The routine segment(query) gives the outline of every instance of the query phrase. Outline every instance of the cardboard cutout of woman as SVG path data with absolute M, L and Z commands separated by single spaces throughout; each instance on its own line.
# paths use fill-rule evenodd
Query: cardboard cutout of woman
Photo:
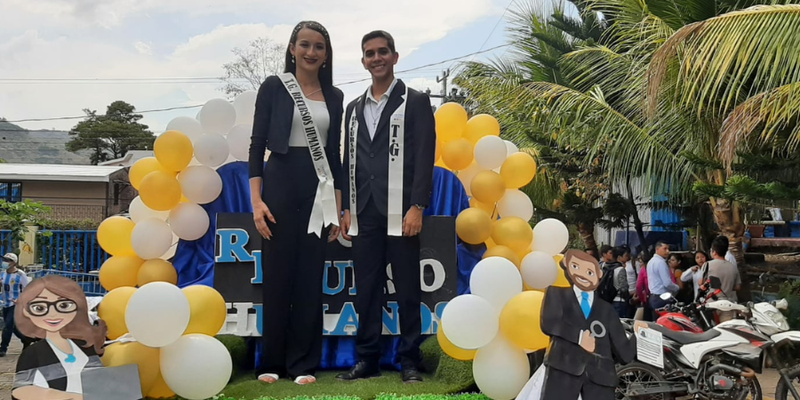
M 89 321 L 87 301 L 83 291 L 77 283 L 65 277 L 54 275 L 49 275 L 32 281 L 20 295 L 15 312 L 16 327 L 26 336 L 42 339 L 24 350 L 18 360 L 12 395 L 17 400 L 60 399 L 84 400 L 81 373 L 86 369 L 104 367 L 98 355 L 102 354 L 107 330 L 106 322 L 99 320 L 96 326 Z

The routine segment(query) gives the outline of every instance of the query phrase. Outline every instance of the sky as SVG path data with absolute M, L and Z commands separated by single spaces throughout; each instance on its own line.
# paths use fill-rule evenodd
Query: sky
M 85 108 L 103 112 L 108 104 L 119 99 L 133 104 L 139 111 L 175 107 L 201 105 L 214 98 L 225 98 L 221 83 L 213 80 L 177 80 L 172 78 L 218 77 L 224 75 L 222 65 L 233 60 L 232 48 L 245 46 L 255 38 L 266 37 L 280 43 L 288 42 L 290 32 L 297 22 L 309 19 L 321 22 L 330 32 L 334 54 L 334 82 L 339 84 L 370 77 L 360 64 L 360 37 L 373 29 L 384 29 L 394 35 L 400 59 L 395 71 L 419 67 L 506 44 L 506 11 L 516 6 L 508 0 L 70 0 L 1 0 L 0 5 L 0 115 L 10 121 L 82 115 Z M 445 69 L 458 67 L 458 62 L 447 62 L 397 76 L 414 88 L 438 93 L 442 87 L 435 79 Z M 143 121 L 156 134 L 162 133 L 170 120 L 178 116 L 196 116 L 199 108 L 144 113 Z M 69 130 L 78 120 L 36 121 L 15 122 L 24 128 Z M 339 85 L 348 102 L 364 91 L 370 82 Z M 464 60 L 484 60 L 505 55 L 505 46 Z

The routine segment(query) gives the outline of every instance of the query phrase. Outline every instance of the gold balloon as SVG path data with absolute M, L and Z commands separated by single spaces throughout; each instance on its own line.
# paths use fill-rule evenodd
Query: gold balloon
M 135 223 L 129 219 L 121 216 L 113 216 L 105 219 L 98 227 L 97 234 L 97 239 L 102 249 L 113 256 L 135 256 L 136 254 L 132 246 L 131 238 Z
M 562 287 L 570 287 L 571 285 L 565 274 L 564 270 L 561 266 L 561 263 L 564 258 L 564 254 L 557 254 L 552 257 L 556 262 L 558 266 L 558 276 L 555 283 L 551 286 Z
M 116 339 L 129 332 L 125 320 L 126 308 L 131 297 L 135 292 L 137 288 L 125 286 L 117 288 L 107 293 L 98 307 L 98 317 L 107 323 L 108 329 L 108 338 L 112 340 Z
M 112 256 L 102 264 L 99 274 L 99 280 L 101 284 L 106 290 L 110 291 L 117 288 L 127 286 L 134 287 L 138 284 L 136 278 L 140 267 L 145 261 L 135 256 Z
M 532 240 L 532 230 L 526 221 L 518 217 L 508 217 L 500 219 L 492 223 L 492 232 L 491 236 L 496 244 L 506 246 L 513 250 L 518 255 L 528 249 Z
M 171 263 L 162 259 L 152 259 L 144 262 L 138 270 L 137 279 L 137 283 L 140 287 L 152 282 L 167 282 L 177 286 L 178 278 L 177 271 Z
M 141 182 L 140 197 L 143 203 L 152 210 L 159 211 L 166 211 L 170 210 L 179 204 L 182 195 L 180 184 L 176 178 L 168 173 L 160 171 L 154 171 L 147 175 Z
M 469 167 L 473 160 L 473 151 L 474 145 L 465 139 L 456 139 L 444 144 L 441 157 L 450 170 L 457 171 Z
M 517 189 L 528 184 L 535 177 L 537 170 L 536 162 L 530 154 L 523 152 L 518 152 L 508 156 L 501 167 L 500 174 L 505 183 L 506 188 Z
M 473 208 L 469 208 L 460 212 L 456 220 L 456 231 L 458 235 L 464 242 L 476 245 L 484 242 L 490 237 L 492 222 L 488 215 L 482 210 Z
M 442 146 L 443 146 L 440 140 L 437 138 L 436 142 L 435 153 L 435 158 L 434 156 L 435 163 L 439 161 L 441 157 L 442 150 Z
M 487 114 L 480 114 L 474 116 L 468 120 L 465 132 L 463 136 L 466 139 L 475 144 L 482 138 L 486 136 L 500 136 L 500 125 L 496 118 Z
M 543 292 L 532 290 L 520 293 L 507 302 L 500 313 L 500 330 L 512 343 L 521 348 L 535 351 L 547 347 L 549 343 L 549 337 L 541 331 L 540 322 L 540 313 L 544 296 Z
M 532 252 L 532 249 L 529 247 L 528 247 L 516 252 L 516 253 L 521 260 L 525 258 L 528 254 Z
M 441 157 L 435 162 L 434 166 L 440 167 L 449 171 L 450 171 L 450 168 L 446 165 Z
M 161 165 L 155 157 L 146 157 L 137 161 L 131 166 L 129 174 L 129 181 L 134 188 L 138 190 L 140 187 L 141 182 L 144 177 L 151 172 L 156 171 L 161 171 L 171 173 L 174 177 L 176 173 L 168 170 Z
M 144 395 L 148 398 L 155 399 L 171 398 L 177 396 L 169 387 L 164 380 L 159 368 L 159 374 L 157 378 L 150 391 Z
M 484 242 L 487 247 L 487 250 L 496 247 L 497 245 L 492 239 L 490 236 L 485 242 Z
M 470 207 L 480 209 L 487 213 L 491 218 L 493 220 L 497 220 L 498 216 L 498 212 L 497 212 L 495 204 L 486 204 L 481 202 L 477 200 L 474 197 L 469 199 Z
M 444 353 L 453 358 L 457 360 L 468 361 L 473 360 L 477 351 L 476 349 L 469 350 L 458 347 L 451 343 L 450 341 L 446 336 L 441 324 L 439 324 L 437 335 L 437 340 L 440 346 Z
M 154 144 L 154 153 L 156 158 L 165 169 L 176 172 L 181 171 L 189 165 L 193 156 L 193 148 L 192 143 L 188 136 L 181 132 L 177 131 L 168 131 L 158 136 Z
M 466 110 L 458 103 L 449 102 L 442 105 L 438 108 L 435 114 L 436 131 L 437 137 L 441 139 L 443 144 L 462 137 L 467 125 L 468 117 Z
M 471 191 L 474 198 L 483 203 L 488 204 L 493 204 L 500 200 L 505 195 L 506 187 L 501 176 L 495 172 L 486 170 L 488 171 L 482 171 L 475 175 L 471 182 Z
M 115 343 L 106 347 L 101 361 L 105 367 L 116 367 L 125 365 L 136 364 L 138 368 L 142 393 L 147 393 L 152 389 L 160 374 L 160 349 L 148 347 L 136 342 L 131 342 L 127 343 Z
M 185 334 L 198 333 L 213 336 L 217 335 L 224 325 L 227 315 L 227 308 L 224 300 L 220 293 L 211 287 L 203 285 L 193 285 L 181 289 L 189 301 L 191 313 L 190 322 L 184 333 Z
M 485 259 L 491 257 L 502 257 L 507 259 L 512 262 L 515 266 L 520 267 L 521 259 L 513 250 L 506 246 L 496 245 L 485 252 L 482 258 Z

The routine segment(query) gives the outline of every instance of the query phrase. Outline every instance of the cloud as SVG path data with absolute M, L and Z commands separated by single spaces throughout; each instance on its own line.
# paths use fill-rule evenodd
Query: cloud
M 403 2 L 348 0 L 329 1 L 303 0 L 288 2 L 271 0 L 1 0 L 0 8 L 0 68 L 4 76 L 16 78 L 51 78 L 214 77 L 223 76 L 221 65 L 234 59 L 231 50 L 235 47 L 245 47 L 253 39 L 266 36 L 281 44 L 286 42 L 294 25 L 302 19 L 315 19 L 327 26 L 333 42 L 336 81 L 340 82 L 369 77 L 360 64 L 360 39 L 363 34 L 374 29 L 384 29 L 394 34 L 400 54 L 406 56 L 427 43 L 433 42 L 489 13 L 497 11 L 491 0 L 407 0 Z M 70 82 L 18 83 L 0 85 L 0 115 L 12 119 L 81 115 L 83 108 L 102 110 L 112 101 L 124 100 L 136 106 L 138 110 L 198 104 L 223 95 L 213 80 L 162 80 L 158 83 L 147 81 L 118 81 L 114 83 Z M 136 17 L 167 22 L 160 40 L 139 31 L 133 21 Z M 175 114 L 194 116 L 197 110 L 192 109 L 173 113 L 147 113 L 144 121 L 154 130 L 162 129 Z M 438 93 L 440 85 L 429 79 L 414 79 L 428 74 L 410 74 L 407 78 L 412 87 Z M 77 121 L 21 122 L 24 127 L 69 129 Z M 368 86 L 368 82 L 342 86 L 347 98 L 352 98 Z

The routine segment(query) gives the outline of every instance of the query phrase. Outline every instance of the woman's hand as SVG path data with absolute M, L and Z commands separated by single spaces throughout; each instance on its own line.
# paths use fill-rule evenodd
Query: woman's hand
M 253 202 L 253 216 L 256 228 L 261 235 L 265 239 L 271 239 L 272 235 L 271 231 L 267 225 L 266 220 L 268 220 L 274 224 L 276 223 L 274 216 L 271 213 L 267 205 L 262 201 L 261 200 Z

